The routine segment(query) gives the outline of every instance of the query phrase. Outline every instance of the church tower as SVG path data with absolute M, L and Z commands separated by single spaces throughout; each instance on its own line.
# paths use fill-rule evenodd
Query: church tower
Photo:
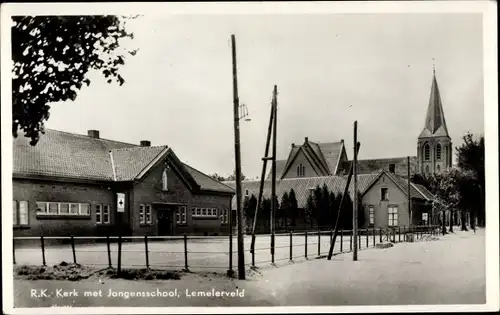
M 421 174 L 429 175 L 433 173 L 438 173 L 451 166 L 453 150 L 451 139 L 448 133 L 443 109 L 437 81 L 434 69 L 429 103 L 424 127 L 418 139 L 417 148 L 417 154 L 419 170 Z

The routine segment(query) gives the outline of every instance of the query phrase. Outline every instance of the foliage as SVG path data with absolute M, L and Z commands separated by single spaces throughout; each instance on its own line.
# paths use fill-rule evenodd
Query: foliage
M 133 38 L 133 34 L 126 31 L 124 19 L 116 16 L 106 16 L 14 16 L 11 31 L 13 68 L 12 91 L 13 102 L 12 107 L 13 136 L 17 138 L 18 130 L 24 131 L 25 136 L 31 138 L 30 144 L 35 146 L 38 141 L 40 133 L 44 134 L 44 123 L 49 117 L 50 103 L 71 100 L 75 100 L 78 92 L 84 84 L 88 86 L 90 82 L 86 74 L 91 70 L 98 70 L 104 75 L 108 83 L 115 81 L 122 85 L 125 81 L 118 71 L 125 62 L 125 54 L 135 55 L 138 50 L 118 52 L 122 38 Z
M 296 225 L 296 221 L 299 215 L 298 203 L 296 197 L 295 191 L 292 188 L 291 190 L 288 197 L 289 201 L 289 212 L 288 217 L 290 218 L 292 226 L 294 226 Z
M 472 177 L 474 178 L 475 184 L 471 184 L 469 175 L 469 181 L 465 181 L 465 191 L 462 191 L 464 198 L 469 200 L 465 202 L 473 218 L 477 216 L 481 224 L 485 225 L 485 157 L 484 136 L 481 136 L 477 139 L 474 138 L 473 134 L 469 133 L 463 137 L 463 143 L 458 147 L 456 147 L 456 151 L 458 163 L 458 167 L 464 171 L 468 171 L 472 173 Z M 476 205 L 472 205 L 475 197 Z
M 243 208 L 244 213 L 246 218 L 246 222 L 249 223 L 253 223 L 256 208 L 257 204 L 257 199 L 253 193 L 249 198 L 245 198 Z
M 220 182 L 226 181 L 226 178 L 216 173 L 208 175 L 213 179 Z
M 231 175 L 227 176 L 225 180 L 228 181 L 236 181 L 236 171 L 235 169 Z M 246 179 L 246 176 L 242 173 L 241 172 L 241 176 L 240 176 L 242 181 Z

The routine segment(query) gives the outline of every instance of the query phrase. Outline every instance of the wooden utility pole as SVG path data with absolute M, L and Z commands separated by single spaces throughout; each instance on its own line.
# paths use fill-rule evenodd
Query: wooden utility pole
M 252 237 L 250 249 L 251 253 L 253 253 L 255 248 L 255 233 L 258 214 L 261 205 L 263 194 L 264 184 L 267 166 L 267 161 L 274 159 L 268 156 L 269 152 L 269 147 L 270 145 L 274 122 L 275 108 L 276 104 L 274 94 L 272 100 L 270 118 L 268 127 L 268 131 L 266 140 L 266 144 L 264 156 L 262 159 L 263 161 L 263 167 L 262 171 L 259 191 L 257 203 L 255 211 L 254 216 L 252 231 Z
M 411 199 L 411 195 L 410 168 L 410 158 L 408 155 L 407 160 L 407 167 L 408 185 L 407 189 L 408 199 L 408 207 L 409 219 L 410 233 L 413 233 L 412 224 L 412 212 Z
M 349 188 L 353 173 L 353 162 L 351 162 L 349 169 L 349 171 L 346 184 L 345 183 L 344 191 L 342 195 L 337 214 L 337 216 L 334 227 L 334 231 L 332 239 L 330 246 L 328 257 L 329 258 L 326 259 L 331 260 L 333 253 L 334 248 L 338 234 L 338 224 L 340 220 L 342 213 L 343 206 L 347 195 L 349 192 Z M 357 151 L 359 152 L 360 147 L 360 143 L 358 141 L 357 146 Z
M 273 125 L 272 144 L 272 179 L 271 198 L 272 202 L 270 223 L 271 231 L 271 249 L 272 263 L 274 263 L 275 236 L 275 222 L 276 204 L 275 199 L 276 201 L 276 150 L 277 128 L 277 87 L 275 84 L 273 92 L 273 105 L 274 115 L 273 119 L 274 121 Z
M 241 183 L 241 164 L 240 149 L 239 110 L 239 103 L 237 79 L 236 46 L 235 35 L 231 35 L 232 46 L 233 76 L 233 99 L 234 121 L 235 150 L 236 188 L 237 223 L 238 237 L 237 235 L 238 249 L 238 275 L 239 279 L 243 280 L 245 279 L 244 246 L 243 240 L 242 221 L 243 217 L 242 215 L 241 190 L 242 192 Z
M 354 153 L 353 164 L 354 196 L 353 219 L 353 262 L 358 260 L 357 256 L 358 246 L 358 198 L 357 175 L 357 120 L 354 123 Z

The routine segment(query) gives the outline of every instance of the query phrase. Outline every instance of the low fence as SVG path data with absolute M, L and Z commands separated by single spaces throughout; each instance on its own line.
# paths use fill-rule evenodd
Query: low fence
M 63 261 L 77 264 L 100 267 L 133 268 L 146 268 L 199 271 L 233 270 L 237 261 L 237 238 L 233 234 L 231 251 L 228 236 L 185 236 L 128 236 L 82 237 L 73 236 L 63 237 L 15 237 L 13 249 L 14 264 L 43 265 L 55 265 Z M 247 267 L 263 267 L 270 264 L 276 265 L 283 262 L 292 262 L 327 256 L 333 238 L 333 230 L 319 230 L 315 231 L 280 233 L 275 234 L 273 243 L 270 235 L 255 235 L 255 249 L 251 248 L 251 236 L 244 236 L 244 254 L 250 256 L 246 263 Z M 416 226 L 411 229 L 404 227 L 381 229 L 375 228 L 358 230 L 358 250 L 375 247 L 377 243 L 415 241 L 427 235 L 435 235 L 439 233 L 439 226 Z M 338 233 L 334 250 L 334 255 L 353 251 L 353 231 L 340 229 Z

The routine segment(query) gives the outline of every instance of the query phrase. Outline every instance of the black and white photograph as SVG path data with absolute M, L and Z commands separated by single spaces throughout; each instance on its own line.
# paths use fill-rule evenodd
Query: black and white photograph
M 8 314 L 131 313 L 270 313 L 448 311 L 499 311 L 497 23 L 495 1 L 462 1 L 340 2 L 120 3 L 8 3 L 1 6 L 2 249 L 3 311 Z

